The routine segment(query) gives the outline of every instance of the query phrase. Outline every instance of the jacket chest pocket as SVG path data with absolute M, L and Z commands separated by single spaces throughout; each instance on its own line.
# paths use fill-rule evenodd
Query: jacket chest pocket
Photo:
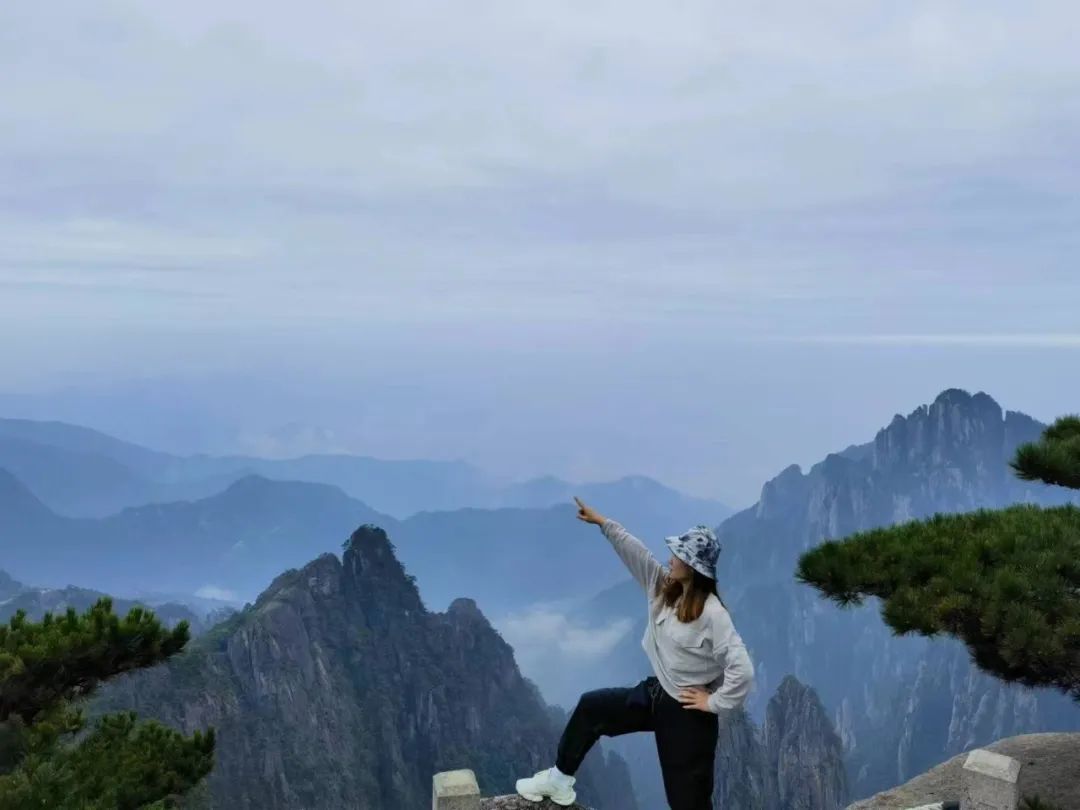
M 681 647 L 691 650 L 699 649 L 703 647 L 706 640 L 706 634 L 704 630 L 689 628 L 685 626 L 679 626 L 677 622 L 671 629 L 671 638 Z
M 678 646 L 690 650 L 700 650 L 705 644 L 707 637 L 707 630 L 692 623 L 682 623 L 673 615 L 662 615 L 658 617 L 657 622 L 663 632 Z

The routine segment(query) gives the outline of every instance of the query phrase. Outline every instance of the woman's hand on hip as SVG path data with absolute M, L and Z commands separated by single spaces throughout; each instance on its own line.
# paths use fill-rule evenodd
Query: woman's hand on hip
M 604 522 L 605 518 L 593 509 L 585 505 L 580 499 L 575 496 L 574 499 L 578 506 L 577 518 L 585 522 L 600 525 Z
M 695 686 L 681 689 L 679 695 L 679 700 L 685 709 L 695 709 L 712 713 L 708 705 L 708 699 L 711 693 L 706 689 Z

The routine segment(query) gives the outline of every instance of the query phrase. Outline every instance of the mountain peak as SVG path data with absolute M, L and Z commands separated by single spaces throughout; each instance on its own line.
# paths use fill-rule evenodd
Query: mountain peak
M 791 464 L 782 471 L 775 477 L 763 485 L 757 508 L 757 517 L 769 519 L 778 516 L 778 510 L 782 510 L 783 505 L 797 500 L 807 483 L 801 468 L 798 464 Z
M 486 618 L 480 610 L 475 600 L 465 597 L 456 598 L 448 607 L 447 612 L 448 616 L 470 621 L 481 621 L 487 624 L 488 622 Z
M 254 494 L 260 495 L 280 489 L 286 484 L 292 484 L 301 482 L 285 482 L 269 478 L 257 473 L 250 473 L 238 478 L 226 487 L 222 492 L 221 496 L 232 496 Z
M 339 487 L 332 484 L 295 480 L 285 480 L 267 477 L 257 473 L 251 473 L 237 479 L 217 495 L 211 496 L 208 501 L 242 502 L 247 503 L 252 501 L 279 504 L 284 500 L 290 503 L 318 499 L 331 502 L 342 502 L 350 500 L 349 496 Z M 356 503 L 366 506 L 357 500 Z
M 906 417 L 896 415 L 888 426 L 880 430 L 875 438 L 871 464 L 878 471 L 922 469 L 928 465 L 951 466 L 959 469 L 972 468 L 974 476 L 998 485 L 1005 476 L 1005 420 L 1003 411 L 995 400 L 983 392 L 972 395 L 961 389 L 944 390 L 931 404 L 919 406 Z
M 937 396 L 930 407 L 951 405 L 956 407 L 981 410 L 990 416 L 996 414 L 998 419 L 1001 419 L 1002 410 L 999 404 L 987 393 L 980 391 L 972 395 L 966 390 L 955 388 L 951 388 L 943 391 Z
M 784 677 L 776 691 L 775 698 L 782 701 L 788 701 L 806 696 L 810 693 L 816 694 L 811 687 L 803 683 L 795 675 L 789 674 Z
M 59 421 L 42 421 L 23 419 L 0 418 L 0 436 L 24 440 L 73 452 L 92 454 L 106 457 L 130 469 L 145 472 L 166 467 L 173 457 L 168 454 L 146 448 L 114 437 L 100 431 Z
M 393 545 L 384 529 L 380 526 L 370 523 L 365 523 L 354 531 L 344 545 L 346 557 L 351 553 L 372 560 L 377 560 L 388 554 L 393 555 Z
M 315 587 L 323 593 L 327 593 L 331 590 L 336 589 L 336 584 L 340 579 L 342 566 L 337 556 L 331 553 L 323 553 L 301 569 L 309 587 Z
M 393 545 L 384 529 L 374 524 L 366 523 L 354 531 L 346 543 L 343 559 L 345 585 L 370 615 L 387 616 L 396 613 L 425 611 L 414 578 L 407 574 L 401 562 L 397 559 Z
M 276 576 L 266 588 L 260 593 L 255 602 L 255 606 L 260 606 L 280 596 L 291 587 L 296 586 L 309 589 L 314 589 L 325 594 L 336 588 L 341 576 L 341 563 L 333 553 L 325 553 L 298 569 L 289 569 Z
M 251 473 L 238 478 L 227 487 L 225 491 L 243 491 L 247 489 L 256 489 L 265 487 L 271 485 L 271 479 L 256 473 Z
M 776 769 L 780 796 L 806 797 L 808 806 L 819 807 L 845 807 L 848 785 L 843 760 L 843 746 L 816 691 L 791 675 L 787 675 L 767 705 L 762 737 L 768 760 Z
M 934 400 L 933 404 L 965 404 L 971 401 L 972 397 L 970 393 L 964 389 L 954 388 L 950 388 L 942 391 Z

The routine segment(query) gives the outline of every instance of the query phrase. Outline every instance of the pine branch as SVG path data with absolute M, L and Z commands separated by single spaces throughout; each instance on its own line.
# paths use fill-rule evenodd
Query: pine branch
M 1071 415 L 1059 419 L 1045 431 L 1038 442 L 1028 443 L 1019 447 L 1010 465 L 1020 479 L 1031 481 L 1038 480 L 1049 484 L 1080 490 L 1080 416 Z
M 177 800 L 207 775 L 212 768 L 216 737 L 212 728 L 205 734 L 198 732 L 189 738 L 154 721 L 138 723 L 133 712 L 102 716 L 88 736 L 76 745 L 60 748 L 47 754 L 30 754 L 13 773 L 0 778 L 0 810 L 37 807 L 55 810 L 135 810 L 150 805 L 163 808 L 176 806 Z
M 29 622 L 22 610 L 11 618 L 7 627 L 0 626 L 0 723 L 16 716 L 29 726 L 38 714 L 57 704 L 84 697 L 92 693 L 101 681 L 124 672 L 153 665 L 179 652 L 190 637 L 187 622 L 181 622 L 172 630 L 165 629 L 150 611 L 135 607 L 122 619 L 113 614 L 111 599 L 103 598 L 81 616 L 70 607 L 62 618 L 47 613 L 40 622 Z
M 978 667 L 1008 682 L 1016 681 L 1031 686 L 1053 686 L 1080 700 L 1080 509 L 1071 506 L 1049 509 L 1026 505 L 995 511 L 986 510 L 960 515 L 936 515 L 929 519 L 856 534 L 844 540 L 825 543 L 800 557 L 795 579 L 818 589 L 823 595 L 841 605 L 856 604 L 868 595 L 881 598 L 883 619 L 898 634 L 916 633 L 927 636 L 947 633 L 965 642 Z

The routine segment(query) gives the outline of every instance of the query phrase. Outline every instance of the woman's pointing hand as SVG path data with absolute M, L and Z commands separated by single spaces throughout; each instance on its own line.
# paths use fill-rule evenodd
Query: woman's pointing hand
M 605 518 L 593 509 L 585 505 L 576 495 L 574 499 L 577 504 L 578 508 L 577 518 L 589 523 L 600 525 L 604 522 Z

